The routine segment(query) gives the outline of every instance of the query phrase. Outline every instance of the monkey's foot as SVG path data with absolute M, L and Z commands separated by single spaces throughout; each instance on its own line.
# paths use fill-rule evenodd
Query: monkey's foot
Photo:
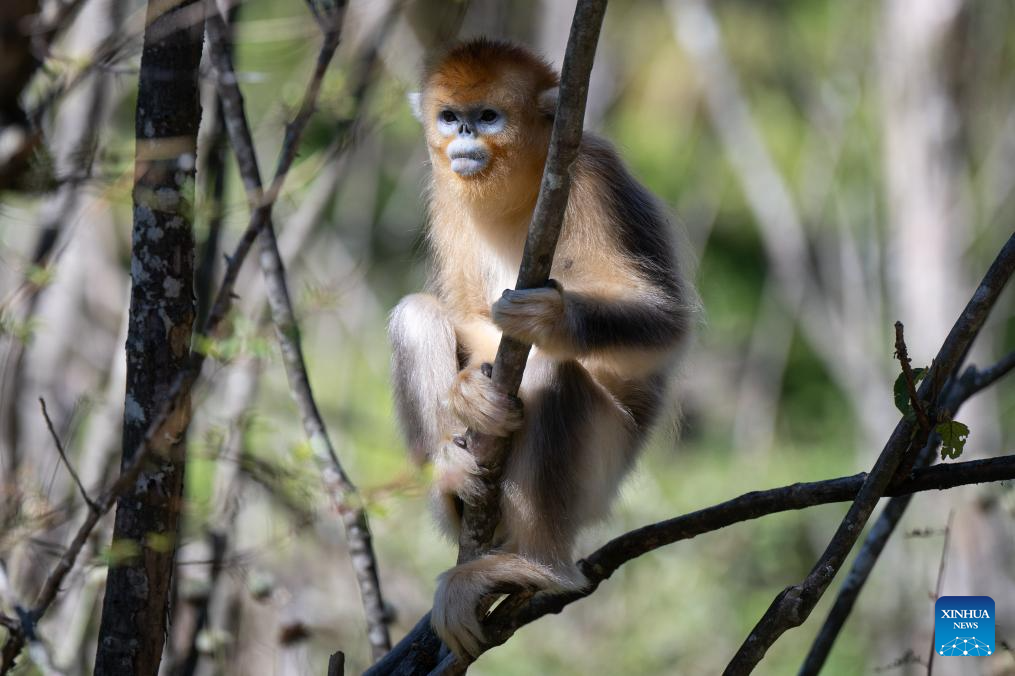
M 489 375 L 489 363 L 476 367 L 469 367 L 459 372 L 449 394 L 449 408 L 464 424 L 485 434 L 496 436 L 505 437 L 520 428 L 523 418 L 521 400 L 503 392 L 495 386 Z
M 467 448 L 464 437 L 456 436 L 442 444 L 433 458 L 435 477 L 435 487 L 441 494 L 457 496 L 467 503 L 473 501 L 479 494 L 482 488 L 479 476 L 480 470 L 474 456 Z

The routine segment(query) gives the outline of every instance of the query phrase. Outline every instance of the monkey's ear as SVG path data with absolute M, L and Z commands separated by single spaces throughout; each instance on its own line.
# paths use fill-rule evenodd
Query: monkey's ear
M 407 100 L 413 115 L 417 120 L 423 122 L 422 99 L 421 92 L 409 92 L 407 95 Z
M 559 92 L 559 87 L 553 87 L 542 91 L 538 96 L 537 103 L 540 112 L 548 116 L 553 117 L 556 111 Z

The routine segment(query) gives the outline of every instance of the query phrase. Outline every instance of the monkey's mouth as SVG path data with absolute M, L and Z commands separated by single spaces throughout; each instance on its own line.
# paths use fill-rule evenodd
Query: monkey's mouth
M 457 174 L 464 177 L 471 176 L 481 171 L 486 165 L 488 161 L 488 156 L 486 152 L 477 148 L 458 150 L 449 153 L 450 165 L 451 169 Z

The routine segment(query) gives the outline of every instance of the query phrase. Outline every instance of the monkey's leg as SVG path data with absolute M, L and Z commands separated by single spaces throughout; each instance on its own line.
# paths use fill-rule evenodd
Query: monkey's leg
M 419 465 L 428 460 L 433 462 L 435 473 L 435 505 L 441 525 L 454 537 L 460 517 L 459 497 L 467 497 L 475 488 L 475 476 L 478 470 L 472 455 L 455 442 L 456 436 L 464 431 L 464 427 L 449 411 L 446 401 L 458 370 L 458 350 L 455 328 L 446 309 L 438 298 L 428 294 L 414 294 L 406 297 L 395 307 L 390 316 L 388 332 L 393 349 L 393 375 L 396 407 L 411 456 Z
M 520 392 L 526 412 L 522 428 L 515 437 L 504 476 L 500 532 L 504 541 L 501 550 L 454 568 L 440 577 L 431 620 L 436 631 L 455 653 L 476 655 L 483 641 L 481 622 L 476 610 L 483 597 L 519 588 L 560 593 L 582 588 L 587 582 L 573 563 L 572 548 L 579 528 L 604 515 L 624 474 L 632 465 L 639 440 L 632 417 L 581 365 L 572 361 L 557 364 L 537 352 L 530 358 Z
M 634 462 L 642 436 L 632 414 L 577 361 L 554 362 L 537 354 L 530 361 L 521 389 L 526 408 L 525 422 L 505 469 L 503 512 L 502 520 L 511 549 L 523 556 L 555 566 L 571 566 L 574 541 L 579 530 L 606 515 L 622 480 Z

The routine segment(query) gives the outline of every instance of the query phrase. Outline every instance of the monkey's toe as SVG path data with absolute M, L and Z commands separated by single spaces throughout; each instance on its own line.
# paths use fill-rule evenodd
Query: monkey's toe
M 467 368 L 459 373 L 450 393 L 448 402 L 451 410 L 464 424 L 483 433 L 498 436 L 508 436 L 521 427 L 523 419 L 522 401 L 503 392 L 483 373 L 482 368 Z
M 449 441 L 443 444 L 434 457 L 435 480 L 437 489 L 442 493 L 456 496 L 468 503 L 472 502 L 479 494 L 482 488 L 479 478 L 480 470 L 474 456 L 469 452 L 465 446 L 459 444 L 457 440 L 465 437 L 456 436 Z

